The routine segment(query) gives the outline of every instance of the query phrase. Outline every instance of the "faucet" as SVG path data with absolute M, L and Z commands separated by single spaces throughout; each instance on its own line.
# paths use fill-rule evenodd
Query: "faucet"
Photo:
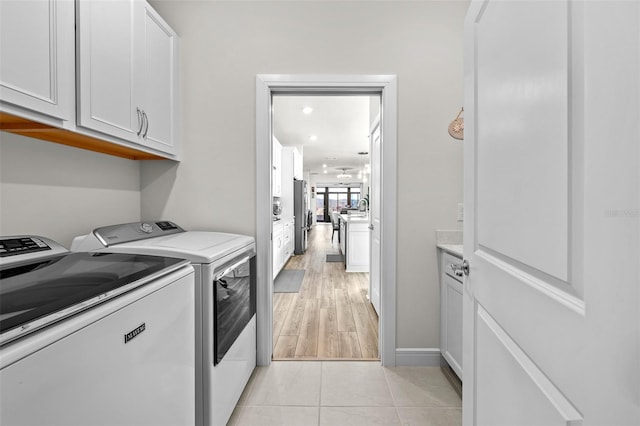
M 358 210 L 363 212 L 366 211 L 367 206 L 367 202 L 366 199 L 363 198 L 358 201 Z

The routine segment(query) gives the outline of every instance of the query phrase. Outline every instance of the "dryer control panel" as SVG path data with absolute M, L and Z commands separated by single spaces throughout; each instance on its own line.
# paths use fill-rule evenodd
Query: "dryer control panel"
M 109 226 L 97 228 L 90 234 L 99 242 L 102 247 L 108 247 L 117 244 L 141 240 L 185 232 L 181 227 L 170 221 L 158 221 L 154 222 L 148 221 L 136 222 Z

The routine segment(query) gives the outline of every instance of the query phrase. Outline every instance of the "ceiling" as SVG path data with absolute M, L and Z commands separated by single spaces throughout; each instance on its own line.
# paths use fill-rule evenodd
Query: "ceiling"
M 332 184 L 348 184 L 362 182 L 368 179 L 369 148 L 370 106 L 371 95 L 282 95 L 278 94 L 273 96 L 273 127 L 274 135 L 283 146 L 295 146 L 300 148 L 303 155 L 304 171 L 316 177 L 318 185 L 323 183 Z M 350 174 L 352 178 L 336 177 L 346 168 L 346 174 Z M 310 107 L 314 110 L 307 114 L 302 111 L 306 107 Z M 311 140 L 310 135 L 315 135 L 317 139 Z M 357 154 L 364 151 L 367 155 Z

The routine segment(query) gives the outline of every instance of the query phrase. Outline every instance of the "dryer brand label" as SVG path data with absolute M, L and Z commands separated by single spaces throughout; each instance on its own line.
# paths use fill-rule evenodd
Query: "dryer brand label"
M 124 342 L 125 344 L 132 340 L 143 332 L 144 332 L 146 328 L 146 324 L 142 322 L 142 324 L 133 330 L 129 332 L 124 335 Z

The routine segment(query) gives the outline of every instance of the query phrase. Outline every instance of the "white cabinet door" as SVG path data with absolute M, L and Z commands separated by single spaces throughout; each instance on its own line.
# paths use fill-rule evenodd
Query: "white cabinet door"
M 292 223 L 288 222 L 284 224 L 283 240 L 284 238 L 284 248 L 283 265 L 287 261 L 291 254 L 291 241 L 292 243 L 290 231 L 291 229 L 291 224 Z
M 640 425 L 640 309 L 640 143 L 640 1 L 484 1 L 472 2 L 465 23 L 464 257 L 469 261 L 469 273 L 464 282 L 463 423 L 469 425 Z
M 72 120 L 75 105 L 74 92 L 75 79 L 74 2 L 67 0 L 29 1 L 23 0 L 1 0 L 0 5 L 0 99 L 4 102 L 27 109 L 23 116 L 29 118 L 28 111 L 34 111 L 61 120 Z
M 78 1 L 78 87 L 79 93 L 78 126 L 96 131 L 171 155 L 176 155 L 177 36 L 146 2 L 139 0 L 115 0 L 111 1 Z
M 347 259 L 346 257 L 347 253 L 346 254 L 347 244 L 347 225 L 345 221 L 341 219 L 340 218 L 339 223 L 340 223 L 339 228 L 340 250 L 344 257 L 345 255 L 345 264 Z
M 144 121 L 141 111 L 142 86 L 137 83 L 139 68 L 143 62 L 143 53 L 135 38 L 136 22 L 136 8 L 141 4 L 131 0 L 116 0 L 112 1 L 77 1 L 78 79 L 78 125 L 122 139 L 140 143 Z
M 460 277 L 456 277 L 451 268 L 451 264 L 458 265 L 462 263 L 462 259 L 440 250 L 439 249 L 441 258 L 440 267 L 441 276 L 440 281 L 441 301 L 440 305 L 441 313 L 441 322 L 440 345 L 442 355 L 459 378 L 462 379 L 463 371 L 462 347 L 463 339 L 463 315 L 462 311 L 463 303 L 463 286 Z
M 143 109 L 145 115 L 146 125 L 143 134 L 144 144 L 164 152 L 176 153 L 177 97 L 178 80 L 177 75 L 177 35 L 151 7 L 145 1 L 144 27 L 144 38 L 145 42 L 144 57 L 144 77 L 142 81 L 144 90 Z
M 281 269 L 283 265 L 284 253 L 284 229 L 283 224 L 279 223 L 273 225 L 273 271 L 274 279 Z

